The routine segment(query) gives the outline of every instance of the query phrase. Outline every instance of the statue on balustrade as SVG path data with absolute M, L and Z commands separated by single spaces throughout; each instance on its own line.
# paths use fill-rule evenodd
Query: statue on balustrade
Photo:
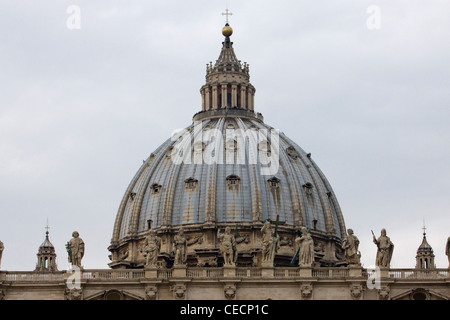
M 386 230 L 383 228 L 381 231 L 381 235 L 377 240 L 374 235 L 372 231 L 373 237 L 373 242 L 377 245 L 378 251 L 377 249 L 376 262 L 376 266 L 385 268 L 389 268 L 392 257 L 394 246 L 389 237 L 386 236 Z
M 279 248 L 279 235 L 274 236 L 274 232 L 271 225 L 270 221 L 266 221 L 261 229 L 262 237 L 262 263 L 266 263 L 270 262 L 273 263 L 275 255 Z
M 224 260 L 224 265 L 227 266 L 234 266 L 237 258 L 236 243 L 235 237 L 234 236 L 231 232 L 231 231 L 230 227 L 226 227 L 224 233 L 221 233 L 219 228 L 217 234 L 217 239 L 222 242 L 221 243 L 219 248 Z
M 4 250 L 4 245 L 2 241 L 0 241 L 0 265 L 1 267 L 2 254 Z
M 446 247 L 446 255 L 448 256 L 449 268 L 450 270 L 450 237 L 448 237 Z
M 184 234 L 184 232 L 183 228 L 180 228 L 178 233 L 174 236 L 174 240 L 173 242 L 175 253 L 174 265 L 184 265 L 186 264 L 187 252 L 187 240 Z
M 359 240 L 355 235 L 354 237 L 354 233 L 352 229 L 348 229 L 347 234 L 344 238 L 342 242 L 342 246 L 345 251 L 345 257 L 348 264 L 349 265 L 360 265 L 360 252 L 358 251 L 359 245 Z
M 68 261 L 74 266 L 81 268 L 81 261 L 84 255 L 85 249 L 85 244 L 83 240 L 79 237 L 79 233 L 75 230 L 72 234 L 72 238 L 66 245 L 66 249 L 68 253 Z
M 155 231 L 151 229 L 148 235 L 145 240 L 143 248 L 143 254 L 146 259 L 146 261 L 145 265 L 148 266 L 153 267 L 157 267 L 157 261 L 160 251 L 161 243 L 161 239 L 157 236 Z
M 314 242 L 311 236 L 306 227 L 301 227 L 301 236 L 299 236 L 295 239 L 295 243 L 299 250 L 299 266 L 304 267 L 311 267 L 314 262 Z

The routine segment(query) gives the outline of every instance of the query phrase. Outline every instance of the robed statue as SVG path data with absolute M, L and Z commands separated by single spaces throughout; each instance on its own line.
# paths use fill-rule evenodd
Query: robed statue
M 270 221 L 266 220 L 261 230 L 262 236 L 262 262 L 271 262 L 273 263 L 275 255 L 279 248 L 279 234 L 274 235 Z
M 296 245 L 299 249 L 299 255 L 298 253 L 299 261 L 299 266 L 304 267 L 311 267 L 314 262 L 314 242 L 312 238 L 310 233 L 308 232 L 306 227 L 301 227 L 301 236 L 298 236 L 295 240 Z
M 161 243 L 161 239 L 157 236 L 155 231 L 151 229 L 148 235 L 145 240 L 143 250 L 143 254 L 146 259 L 146 263 L 145 264 L 146 266 L 155 267 L 157 266 L 157 261 L 160 251 Z
M 446 247 L 446 252 L 445 250 L 447 257 L 448 255 L 449 268 L 450 270 L 450 237 L 448 237 Z
M 381 231 L 381 235 L 377 240 L 373 234 L 373 242 L 377 245 L 378 251 L 377 249 L 376 262 L 376 266 L 385 268 L 389 268 L 392 257 L 394 246 L 389 237 L 386 236 L 386 230 L 383 228 Z
M 219 248 L 224 260 L 224 265 L 227 266 L 234 266 L 237 258 L 236 245 L 236 241 L 234 236 L 231 231 L 230 227 L 226 227 L 224 233 L 220 233 L 220 229 L 218 229 L 217 238 L 221 243 Z
M 68 253 L 68 261 L 74 266 L 81 268 L 81 261 L 84 255 L 85 249 L 85 245 L 83 240 L 79 237 L 79 233 L 75 230 L 72 234 L 72 238 L 66 245 L 66 249 Z
M 184 232 L 183 228 L 180 228 L 178 233 L 174 236 L 174 240 L 173 242 L 175 253 L 174 265 L 185 265 L 186 263 L 187 253 L 187 240 L 184 234 Z
M 2 241 L 0 241 L 0 265 L 1 267 L 2 254 L 4 250 L 4 245 Z
M 358 251 L 359 245 L 359 239 L 355 236 L 353 230 L 348 228 L 347 233 L 342 242 L 342 247 L 345 251 L 345 257 L 348 264 L 349 265 L 360 265 L 360 252 Z

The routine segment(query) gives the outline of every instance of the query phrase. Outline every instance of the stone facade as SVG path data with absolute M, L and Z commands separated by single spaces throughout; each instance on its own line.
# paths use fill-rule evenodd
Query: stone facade
M 412 300 L 416 299 L 437 300 L 450 300 L 450 278 L 448 269 L 392 269 L 382 270 L 378 288 L 368 285 L 368 280 L 371 276 L 370 271 L 362 268 L 266 268 L 250 267 L 246 268 L 232 267 L 204 268 L 175 267 L 169 269 L 157 268 L 141 270 L 84 270 L 80 273 L 79 286 L 75 288 L 69 278 L 72 274 L 64 271 L 49 273 L 0 271 L 0 298 L 7 300 L 81 300 L 246 300 L 388 300 Z

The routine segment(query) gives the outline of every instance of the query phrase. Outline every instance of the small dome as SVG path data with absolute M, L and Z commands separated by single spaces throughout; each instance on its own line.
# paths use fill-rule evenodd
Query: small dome
M 431 246 L 427 241 L 425 232 L 423 235 L 423 239 L 421 245 L 419 247 L 417 252 L 433 252 L 433 250 Z
M 49 241 L 48 232 L 46 232 L 46 237 L 43 243 L 41 244 L 39 248 L 42 249 L 40 248 L 54 249 L 54 248 L 53 244 Z

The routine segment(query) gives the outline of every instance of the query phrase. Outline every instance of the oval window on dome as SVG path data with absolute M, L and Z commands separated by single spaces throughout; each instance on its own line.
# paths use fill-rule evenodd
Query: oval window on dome
M 151 185 L 152 194 L 159 194 L 162 188 L 162 186 L 156 183 L 155 183 Z

